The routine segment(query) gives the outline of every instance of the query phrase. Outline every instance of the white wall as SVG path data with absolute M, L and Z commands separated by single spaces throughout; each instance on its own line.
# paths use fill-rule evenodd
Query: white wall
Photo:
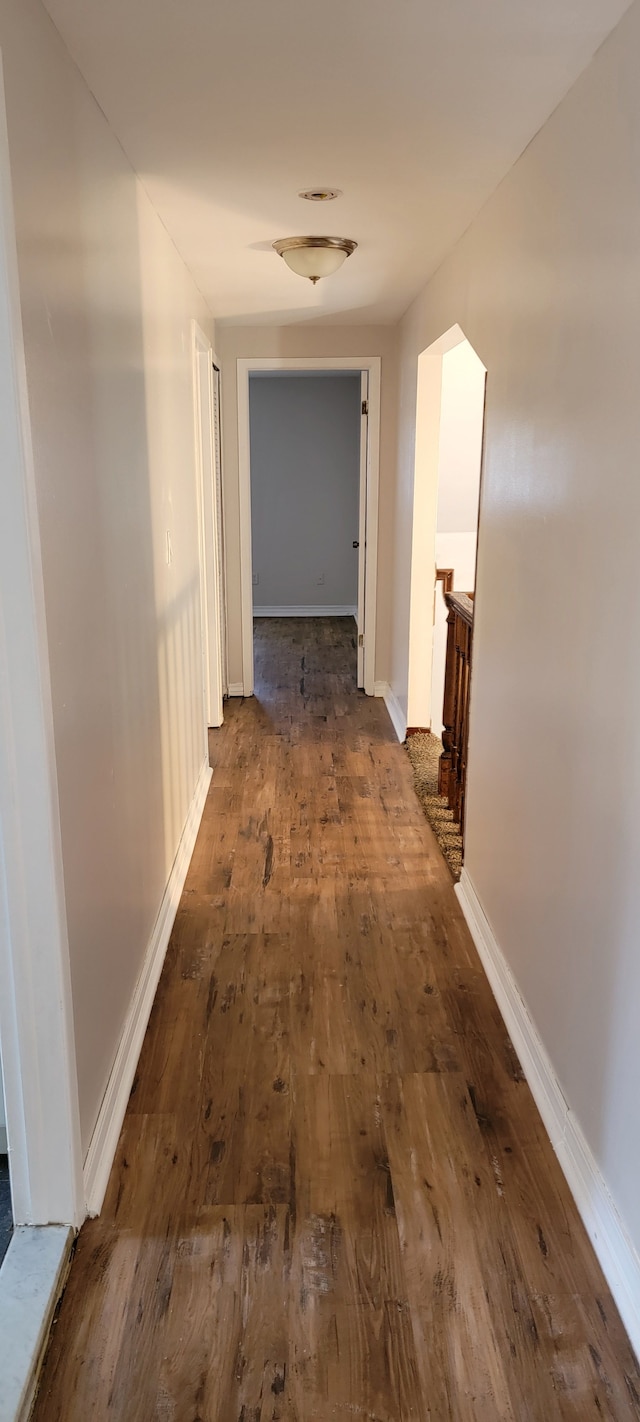
M 202 703 L 190 317 L 212 327 L 207 309 L 47 15 L 36 0 L 0 0 L 0 42 L 4 60 L 27 368 L 42 545 L 83 1142 L 87 1148 L 203 757 Z M 167 530 L 174 560 L 166 564 Z
M 218 327 L 215 345 L 222 369 L 222 408 L 223 474 L 225 498 L 225 539 L 228 613 L 228 656 L 230 685 L 242 683 L 242 645 L 238 449 L 237 359 L 250 357 L 313 358 L 377 355 L 381 357 L 380 486 L 378 558 L 378 596 L 376 630 L 376 680 L 388 680 L 390 672 L 390 650 L 393 535 L 392 529 L 397 407 L 397 328 L 368 326 L 331 326 L 310 323 L 297 326 L 267 327 Z
M 454 569 L 453 588 L 457 591 L 472 592 L 475 585 L 475 566 L 484 414 L 485 368 L 467 340 L 463 340 L 442 356 L 442 386 L 439 436 L 438 481 L 435 551 L 436 567 Z M 441 737 L 444 693 L 447 628 L 447 611 L 440 582 L 437 589 L 433 644 L 431 696 L 431 730 Z
M 443 355 L 438 481 L 437 534 L 473 532 L 477 531 L 484 405 L 485 369 L 468 340 L 464 340 Z
M 466 868 L 562 1086 L 637 1249 L 640 1245 L 640 1038 L 638 1033 L 640 888 L 638 799 L 640 790 L 640 602 L 637 571 L 640 530 L 640 342 L 640 86 L 640 5 L 635 4 L 411 308 L 402 322 L 399 461 L 396 501 L 392 687 L 406 706 L 414 427 L 418 354 L 457 321 L 487 367 L 487 414 L 478 574 L 469 766 Z
M 352 542 L 358 539 L 359 499 L 359 457 L 361 414 L 361 382 L 359 373 L 350 375 L 258 374 L 250 376 L 250 406 L 253 576 L 259 580 L 254 587 L 254 611 L 271 607 L 330 606 L 356 609 L 357 601 L 358 553 Z

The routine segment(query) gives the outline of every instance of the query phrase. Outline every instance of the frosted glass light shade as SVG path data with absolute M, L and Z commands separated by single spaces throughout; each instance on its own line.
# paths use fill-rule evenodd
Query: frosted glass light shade
M 315 282 L 321 278 L 333 274 L 346 260 L 347 252 L 338 248 L 301 247 L 284 251 L 283 256 L 285 261 L 292 271 Z
M 282 257 L 291 270 L 315 283 L 323 277 L 334 274 L 358 245 L 349 239 L 300 237 L 283 239 L 273 244 L 275 249 Z

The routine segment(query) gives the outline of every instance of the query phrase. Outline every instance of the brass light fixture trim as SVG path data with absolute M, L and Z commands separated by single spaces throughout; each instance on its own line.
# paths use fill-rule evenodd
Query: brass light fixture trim
M 308 277 L 314 285 L 323 276 L 332 274 L 356 249 L 358 244 L 353 240 L 340 237 L 322 236 L 296 236 L 278 240 L 273 243 L 274 249 L 297 274 Z M 313 261 L 314 253 L 317 265 Z
M 298 196 L 302 199 L 315 202 L 324 202 L 334 200 L 343 195 L 341 190 L 333 188 L 313 188 L 299 192 Z

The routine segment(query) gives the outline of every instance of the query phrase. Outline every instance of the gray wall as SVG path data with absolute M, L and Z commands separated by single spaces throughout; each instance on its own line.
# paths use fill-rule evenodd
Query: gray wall
M 360 374 L 343 375 L 255 375 L 250 378 L 253 573 L 260 580 L 254 587 L 254 610 L 272 607 L 356 607 L 358 556 L 352 545 L 358 534 L 360 414 Z

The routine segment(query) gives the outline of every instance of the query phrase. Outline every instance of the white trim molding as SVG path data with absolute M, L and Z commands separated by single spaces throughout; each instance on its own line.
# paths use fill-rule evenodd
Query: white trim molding
M 193 318 L 191 322 L 194 429 L 199 546 L 199 564 L 205 708 L 204 731 L 205 755 L 208 747 L 208 728 L 220 727 L 223 718 L 222 617 L 220 602 L 221 571 L 219 567 L 219 548 L 218 511 L 215 480 L 213 358 L 211 342 Z
M 2 470 L 2 516 L 0 520 L 0 1013 L 6 1117 L 14 1219 L 18 1225 L 45 1225 L 55 1222 L 79 1227 L 84 1217 L 84 1203 L 75 1046 L 55 748 L 40 539 L 27 387 L 4 97 L 0 75 L 0 466 Z
M 185 825 L 160 908 L 147 949 L 141 973 L 132 997 L 112 1069 L 85 1161 L 84 1176 L 87 1210 L 92 1217 L 100 1213 L 140 1054 L 166 952 L 201 820 L 212 772 L 206 760 L 202 766 Z
M 353 605 L 308 605 L 290 606 L 275 606 L 253 607 L 253 618 L 272 617 L 355 617 L 357 613 L 357 607 Z
M 367 371 L 369 376 L 366 487 L 366 550 L 364 610 L 364 689 L 367 695 L 374 695 L 377 586 L 381 356 L 285 358 L 258 357 L 237 359 L 238 466 L 239 482 L 243 695 L 252 695 L 254 690 L 252 554 L 249 377 L 253 373 L 272 371 L 306 371 L 310 372 Z
M 243 698 L 244 694 L 244 687 L 242 681 L 237 683 L 230 683 L 228 687 L 228 698 L 237 697 Z
M 391 721 L 399 741 L 404 742 L 406 738 L 407 722 L 399 702 L 388 682 L 380 681 L 374 683 L 374 696 L 383 699 Z
M 468 873 L 464 868 L 456 891 L 467 923 L 502 1016 L 513 1043 L 540 1114 L 636 1354 L 640 1358 L 640 1259 L 580 1125 L 564 1095 L 541 1037 L 522 997 L 515 979 L 493 932 Z

